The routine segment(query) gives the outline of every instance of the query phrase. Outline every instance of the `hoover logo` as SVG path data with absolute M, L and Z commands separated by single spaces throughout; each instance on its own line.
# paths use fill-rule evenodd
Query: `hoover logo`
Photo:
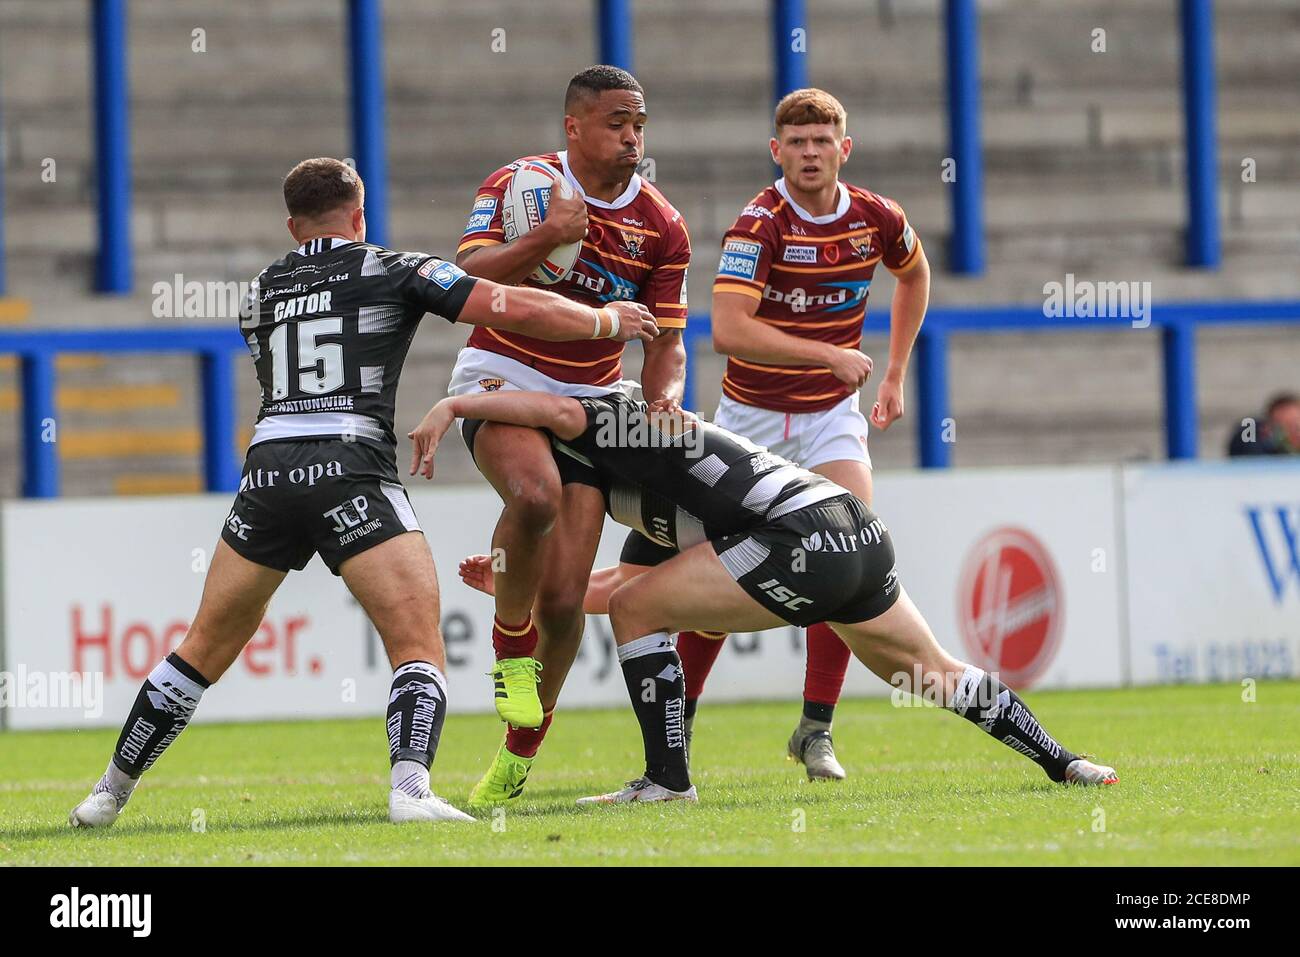
M 1014 688 L 1028 688 L 1050 664 L 1058 651 L 1063 617 L 1063 605 L 1057 570 L 1042 543 L 1027 531 L 1012 526 L 991 531 L 978 541 L 965 558 L 958 590 L 958 620 L 963 640 L 972 662 L 987 671 L 998 672 L 1005 683 Z
M 1289 509 L 1286 505 L 1266 506 L 1246 506 L 1245 511 L 1274 601 L 1279 605 L 1283 603 L 1289 591 L 1300 595 L 1300 507 Z M 1289 588 L 1292 580 L 1296 581 L 1296 589 Z

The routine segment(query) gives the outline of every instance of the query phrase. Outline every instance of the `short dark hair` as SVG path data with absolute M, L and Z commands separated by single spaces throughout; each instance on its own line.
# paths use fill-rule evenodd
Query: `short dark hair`
M 1289 405 L 1300 405 L 1300 395 L 1288 392 L 1284 392 L 1274 395 L 1269 401 L 1266 408 L 1268 417 L 1271 418 L 1284 406 Z
M 567 87 L 565 99 L 565 113 L 573 113 L 578 104 L 599 96 L 602 92 L 610 90 L 630 90 L 644 95 L 644 90 L 632 74 L 625 70 L 611 65 L 595 65 L 581 71 L 572 77 Z
M 297 164 L 285 177 L 283 188 L 285 204 L 291 217 L 314 219 L 341 208 L 358 205 L 364 197 L 364 184 L 355 169 L 338 159 L 320 157 L 305 160 Z

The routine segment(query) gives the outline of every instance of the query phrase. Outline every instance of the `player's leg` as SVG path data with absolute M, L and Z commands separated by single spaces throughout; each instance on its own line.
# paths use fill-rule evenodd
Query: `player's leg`
M 724 632 L 707 632 L 683 631 L 676 636 L 676 646 L 685 677 L 685 708 L 684 715 L 685 737 L 688 757 L 692 741 L 695 713 L 708 676 L 728 634 Z M 652 541 L 637 531 L 630 529 L 620 556 L 620 581 L 626 581 L 673 558 L 677 553 L 675 549 Z
M 1119 780 L 1113 768 L 1098 765 L 1065 749 L 1046 731 L 1022 699 L 996 677 L 951 656 L 939 645 L 924 618 L 900 585 L 898 600 L 882 615 L 853 624 L 833 624 L 833 629 L 869 669 L 893 686 L 925 698 L 959 714 L 996 739 L 1037 763 L 1053 781 L 1084 784 L 1114 784 Z
M 390 758 L 390 818 L 396 822 L 412 820 L 467 820 L 471 819 L 434 795 L 430 788 L 430 768 L 436 754 L 446 714 L 445 650 L 440 630 L 440 605 L 436 571 L 424 534 L 412 531 L 395 536 L 343 561 L 337 569 L 378 632 L 394 672 L 385 719 Z
M 140 688 L 106 771 L 89 796 L 70 812 L 70 824 L 81 827 L 107 827 L 114 822 L 131 795 L 142 774 L 149 769 L 189 723 L 205 690 L 223 675 L 259 627 L 269 601 L 287 572 L 261 565 L 240 556 L 223 540 L 219 539 L 206 577 L 199 609 L 181 645 L 153 669 Z
M 809 780 L 839 780 L 847 776 L 835 753 L 832 732 L 834 711 L 841 694 L 851 655 L 847 647 L 825 622 L 810 625 L 806 630 L 806 665 L 801 718 L 786 747 L 790 758 L 804 764 Z M 835 459 L 815 464 L 811 470 L 829 479 L 870 505 L 872 492 L 872 472 L 868 461 L 856 457 Z M 857 435 L 852 435 L 838 443 L 848 452 L 865 454 L 865 450 L 859 448 Z M 824 446 L 813 450 L 815 454 L 834 454 Z
M 610 598 L 610 618 L 629 695 L 642 732 L 646 761 L 645 774 L 620 791 L 583 799 L 579 803 L 617 803 L 679 799 L 696 800 L 696 794 L 689 778 L 684 730 L 685 686 L 680 659 L 674 648 L 672 633 L 687 629 L 758 631 L 788 623 L 746 593 L 710 543 L 704 543 L 688 550 L 620 587 Z
M 495 576 L 495 618 L 492 635 L 496 664 L 493 671 L 496 710 L 501 719 L 517 727 L 538 728 L 543 722 L 543 711 L 538 694 L 538 662 L 535 656 L 539 635 L 531 615 L 546 559 L 546 546 L 557 519 L 562 499 L 561 479 L 547 437 L 536 430 L 498 423 L 466 423 L 465 433 L 477 466 L 501 497 L 504 506 L 492 536 L 493 555 L 503 559 Z
M 520 797 L 539 748 L 550 727 L 560 691 L 577 654 L 585 626 L 584 599 L 605 516 L 603 494 L 594 486 L 575 481 L 563 485 L 560 515 L 545 544 L 544 567 L 535 604 L 538 639 L 534 655 L 539 663 L 541 720 L 536 727 L 523 727 L 510 722 L 503 742 L 490 767 L 471 792 L 470 803 L 476 805 L 497 804 Z

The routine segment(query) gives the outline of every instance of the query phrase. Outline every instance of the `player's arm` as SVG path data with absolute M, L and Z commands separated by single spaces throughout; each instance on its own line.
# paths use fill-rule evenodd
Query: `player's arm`
M 644 356 L 641 378 L 644 396 L 649 401 L 668 399 L 678 403 L 683 399 L 686 362 L 686 354 L 681 329 L 662 329 L 658 336 L 644 343 Z
M 713 298 L 712 335 L 714 350 L 721 354 L 764 364 L 826 367 L 841 381 L 858 388 L 871 373 L 872 360 L 856 349 L 843 349 L 834 345 L 789 334 L 755 317 L 761 299 L 744 292 L 715 291 Z
M 641 300 L 651 309 L 662 332 L 656 339 L 645 344 L 641 379 L 643 392 L 647 402 L 665 398 L 680 403 L 683 396 L 687 356 L 682 332 L 687 320 L 687 274 L 691 258 L 690 238 L 684 221 L 678 213 L 664 227 L 665 238 L 663 251 L 657 254 L 654 266 L 642 287 Z
M 456 418 L 468 418 L 547 430 L 560 439 L 575 439 L 586 431 L 588 424 L 586 411 L 577 399 L 537 392 L 508 391 L 449 397 L 438 402 L 408 436 L 414 442 L 410 475 L 421 474 L 432 479 L 436 448 Z
M 455 319 L 470 324 L 523 333 L 536 339 L 560 341 L 600 338 L 610 338 L 622 342 L 639 339 L 650 345 L 659 333 L 654 317 L 643 304 L 625 301 L 613 302 L 598 310 L 542 289 L 509 286 L 478 278 Z
M 896 285 L 891 302 L 889 364 L 878 389 L 877 399 L 871 412 L 870 421 L 883 431 L 904 414 L 904 385 L 912 351 L 927 310 L 930 286 L 930 269 L 923 248 L 903 217 L 900 238 L 884 258 L 884 263 L 895 277 Z

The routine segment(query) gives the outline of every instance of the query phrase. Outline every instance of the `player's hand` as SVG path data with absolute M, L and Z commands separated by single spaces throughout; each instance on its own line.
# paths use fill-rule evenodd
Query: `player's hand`
M 615 341 L 625 342 L 637 339 L 650 343 L 660 334 L 655 318 L 646 306 L 638 302 L 622 301 L 608 303 L 607 308 L 612 309 L 617 315 L 620 323 L 618 332 L 612 337 Z
M 434 453 L 441 440 L 454 421 L 455 416 L 450 407 L 451 401 L 449 397 L 441 401 L 434 406 L 415 429 L 407 434 L 413 442 L 413 449 L 409 475 L 423 474 L 428 479 L 432 478 L 434 470 Z
M 495 596 L 494 575 L 492 564 L 492 556 L 479 554 L 467 557 L 459 565 L 459 574 L 463 582 L 470 587 L 487 595 Z
M 870 415 L 870 421 L 883 431 L 888 429 L 890 425 L 904 415 L 904 393 L 902 379 L 887 375 L 878 388 L 877 398 Z
M 588 226 L 588 217 L 586 201 L 569 188 L 568 195 L 563 195 L 564 187 L 560 186 L 557 178 L 557 185 L 552 188 L 545 218 L 539 229 L 544 230 L 551 235 L 557 246 L 581 241 L 585 238 Z
M 872 371 L 873 363 L 870 357 L 856 349 L 842 349 L 832 346 L 835 354 L 830 357 L 826 367 L 843 383 L 857 389 L 865 383 Z
M 674 398 L 668 397 L 662 397 L 653 401 L 648 404 L 648 411 L 653 414 L 675 414 L 683 411 L 679 401 Z

